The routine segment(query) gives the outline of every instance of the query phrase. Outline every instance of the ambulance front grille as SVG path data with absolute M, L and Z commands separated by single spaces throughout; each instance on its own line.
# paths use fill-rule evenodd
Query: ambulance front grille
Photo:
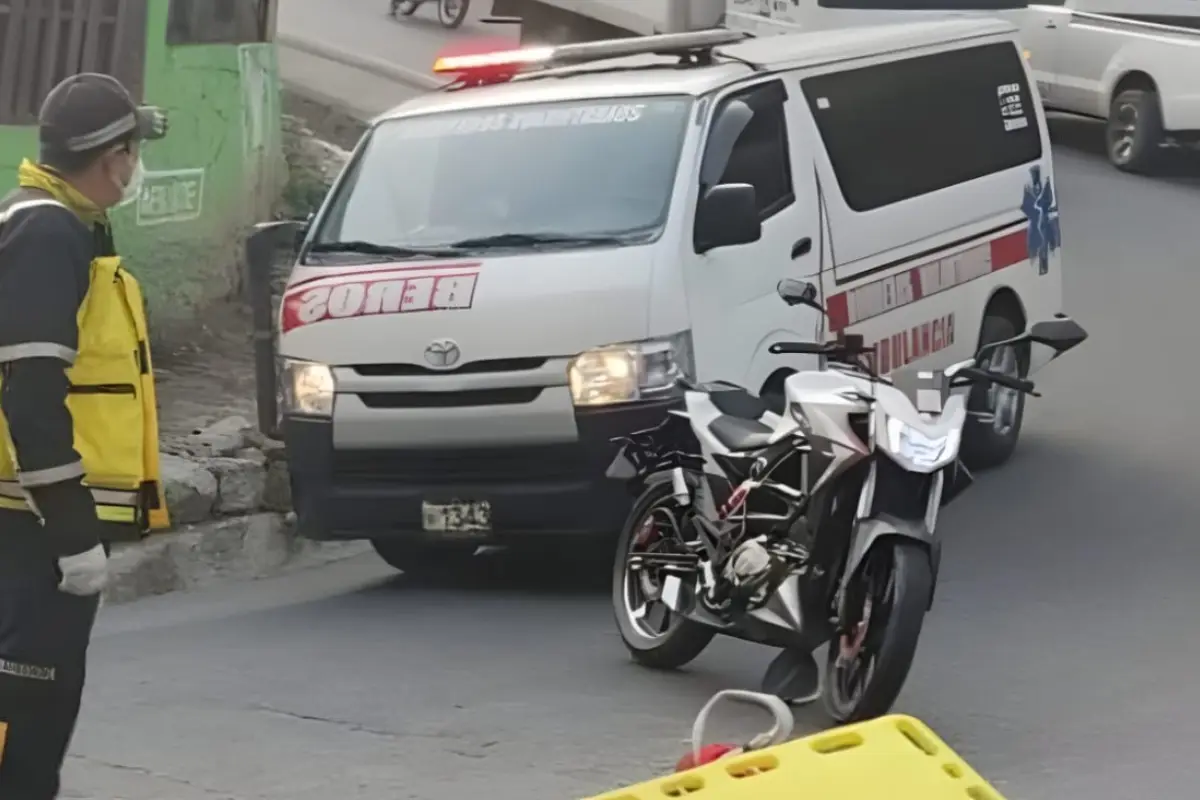
M 454 392 L 360 392 L 357 396 L 366 407 L 373 409 L 423 408 L 455 408 L 527 404 L 535 401 L 544 392 L 544 387 L 513 387 L 511 388 L 469 390 Z
M 395 482 L 415 484 L 475 483 L 537 481 L 558 482 L 600 477 L 602 469 L 589 464 L 586 453 L 576 444 L 440 450 L 387 450 L 335 451 L 333 462 L 335 479 L 348 479 L 355 482 Z
M 532 371 L 542 368 L 549 359 L 532 357 L 524 358 L 492 359 L 469 362 L 452 369 L 434 369 L 418 364 L 373 364 L 355 365 L 351 367 L 356 373 L 365 377 L 411 377 Z

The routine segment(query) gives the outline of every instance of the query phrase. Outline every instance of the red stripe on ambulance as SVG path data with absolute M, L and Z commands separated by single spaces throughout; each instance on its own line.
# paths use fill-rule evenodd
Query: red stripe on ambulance
M 1013 265 L 1028 262 L 1027 231 L 1023 228 L 976 246 L 936 259 L 917 264 L 900 272 L 856 287 L 829 297 L 826 302 L 830 331 L 836 333 L 857 324 Z
M 478 270 L 453 273 L 440 272 L 432 275 L 395 274 L 374 276 L 359 275 L 353 280 L 347 280 L 342 276 L 332 276 L 332 282 L 314 286 L 309 283 L 290 289 L 283 299 L 280 330 L 285 333 L 298 328 L 329 320 L 369 316 L 471 309 L 479 274 Z

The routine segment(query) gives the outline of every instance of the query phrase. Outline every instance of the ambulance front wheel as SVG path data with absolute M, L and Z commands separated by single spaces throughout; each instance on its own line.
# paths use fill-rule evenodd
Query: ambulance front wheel
M 1023 393 L 995 385 L 976 385 L 969 395 L 968 408 L 971 413 L 965 426 L 962 445 L 962 460 L 970 470 L 985 469 L 1000 466 L 1009 459 L 1016 448 L 1022 425 L 1026 397 Z M 1006 303 L 993 300 L 985 313 L 979 337 L 979 347 L 1015 337 L 1021 332 L 1020 312 Z M 990 370 L 1020 378 L 1026 377 L 1028 370 L 1028 354 L 1021 348 L 1009 346 L 993 351 L 983 366 Z
M 424 574 L 441 574 L 466 567 L 477 549 L 475 545 L 467 546 L 392 539 L 376 539 L 371 542 L 377 554 L 390 566 L 400 571 L 418 578 Z

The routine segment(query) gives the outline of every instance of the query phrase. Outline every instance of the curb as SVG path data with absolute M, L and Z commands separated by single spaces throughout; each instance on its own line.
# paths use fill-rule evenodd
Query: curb
M 321 543 L 298 538 L 295 533 L 293 515 L 263 512 L 242 517 L 219 519 L 152 536 L 139 543 L 115 546 L 109 560 L 109 583 L 104 593 L 105 604 L 124 603 L 147 597 L 211 586 L 225 582 L 262 579 L 355 557 L 370 550 L 369 544 L 361 541 Z
M 279 33 L 276 37 L 277 45 L 365 72 L 372 75 L 427 91 L 440 88 L 445 82 L 426 73 L 396 64 L 387 60 L 368 56 L 359 55 L 312 40 Z

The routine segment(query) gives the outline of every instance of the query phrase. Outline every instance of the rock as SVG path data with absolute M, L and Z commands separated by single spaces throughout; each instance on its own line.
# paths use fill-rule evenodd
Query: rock
M 243 417 L 232 415 L 206 427 L 196 430 L 186 439 L 186 447 L 198 456 L 223 457 L 231 456 L 249 445 L 248 437 L 253 425 Z
M 265 466 L 267 459 L 266 455 L 261 450 L 251 446 L 238 451 L 233 457 L 239 459 L 252 461 L 261 466 Z
M 278 512 L 289 512 L 292 508 L 292 499 L 289 472 L 287 462 L 283 460 L 271 461 L 267 466 L 265 484 L 262 502 L 263 509 Z
M 285 443 L 276 440 L 266 439 L 259 449 L 263 452 L 266 459 L 272 462 L 285 460 L 287 455 Z
M 205 460 L 204 464 L 216 477 L 218 485 L 218 493 L 215 507 L 218 514 L 227 515 L 254 512 L 262 507 L 267 475 L 263 465 L 254 459 L 232 458 L 214 458 Z
M 211 517 L 218 497 L 218 482 L 214 475 L 195 461 L 163 452 L 160 456 L 160 471 L 168 508 L 173 525 L 185 525 L 202 521 Z
M 261 577 L 276 571 L 288 561 L 292 553 L 292 541 L 282 514 L 259 513 L 208 522 L 173 537 L 172 556 L 184 577 L 184 584 L 191 587 L 209 584 L 219 579 Z
M 104 594 L 104 601 L 108 603 L 121 603 L 148 596 L 164 594 L 183 588 L 183 581 L 171 550 L 173 535 L 154 535 L 137 544 L 115 546 L 109 558 L 109 582 Z

